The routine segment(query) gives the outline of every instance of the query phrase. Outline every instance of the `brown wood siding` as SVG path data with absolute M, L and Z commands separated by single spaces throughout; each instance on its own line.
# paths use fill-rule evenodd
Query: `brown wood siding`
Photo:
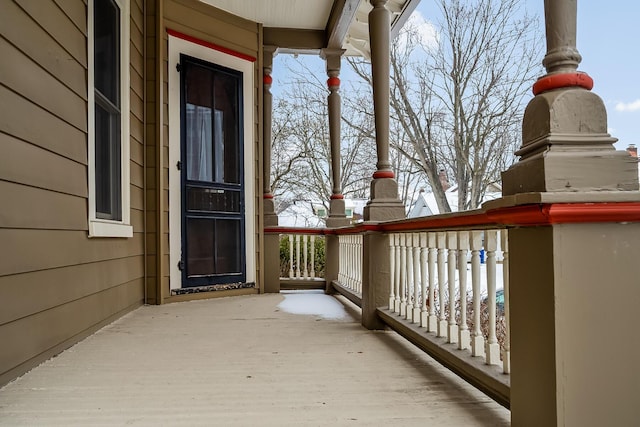
M 162 294 L 165 299 L 169 297 L 169 245 L 168 224 L 169 220 L 168 205 L 168 177 L 169 173 L 168 136 L 169 132 L 168 113 L 168 43 L 167 28 L 180 32 L 257 59 L 254 65 L 255 82 L 254 87 L 254 104 L 255 129 L 261 129 L 261 117 L 258 113 L 258 105 L 262 98 L 257 96 L 262 84 L 261 38 L 262 30 L 260 25 L 254 22 L 248 21 L 195 0 L 163 0 L 162 42 L 159 48 L 162 54 L 161 64 L 163 81 L 160 86 L 162 102 L 161 116 L 162 120 L 162 151 L 159 157 L 158 166 L 162 168 L 162 172 L 159 176 L 162 182 L 162 206 L 163 212 L 160 231 L 164 238 L 157 241 L 162 243 L 161 282 L 163 287 Z M 258 185 L 254 188 L 260 189 L 261 176 L 260 167 L 262 150 L 260 132 L 255 132 L 252 148 L 257 155 L 254 164 L 244 166 L 253 170 L 254 179 L 246 182 L 247 186 Z M 256 251 L 260 252 L 260 232 L 262 224 L 260 218 L 261 193 L 259 189 L 254 200 L 255 212 L 246 214 L 255 216 L 255 233 Z M 260 259 L 258 255 L 257 265 Z
M 87 141 L 87 6 L 84 0 L 4 0 L 0 17 L 0 136 L 0 301 L 0 385 L 16 377 L 43 360 L 71 345 L 103 325 L 141 304 L 144 297 L 144 184 L 144 47 L 142 2 L 131 0 L 130 47 L 131 102 L 130 127 L 131 223 L 134 229 L 134 238 L 88 238 Z

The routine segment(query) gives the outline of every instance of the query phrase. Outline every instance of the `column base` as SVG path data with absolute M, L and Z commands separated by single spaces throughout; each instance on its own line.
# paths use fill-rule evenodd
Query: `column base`
M 637 162 L 625 151 L 603 150 L 566 151 L 551 147 L 548 151 L 518 162 L 502 173 L 503 189 L 503 195 L 507 196 L 521 193 L 542 192 L 579 192 L 602 191 L 638 191 L 638 183 Z
M 501 361 L 500 360 L 500 347 L 498 343 L 486 343 L 485 345 L 486 363 L 489 365 L 500 365 Z
M 458 341 L 458 325 L 448 325 L 447 332 L 447 339 L 448 343 L 457 343 Z
M 351 224 L 351 219 L 346 217 L 345 210 L 345 203 L 344 199 L 331 199 L 329 207 L 329 216 L 326 220 L 326 226 L 332 228 L 348 226 Z
M 428 316 L 427 327 L 427 331 L 433 333 L 437 332 L 437 317 L 434 315 L 430 315 Z
M 446 337 L 447 335 L 448 320 L 439 320 L 438 323 L 437 332 L 437 336 L 440 337 Z
M 364 221 L 386 221 L 405 218 L 406 216 L 404 204 L 398 198 L 398 185 L 394 178 L 378 178 L 371 181 L 370 200 L 364 208 Z
M 461 350 L 468 349 L 470 346 L 470 333 L 468 329 L 462 330 L 464 329 L 460 329 L 458 333 L 458 348 Z
M 419 308 L 415 308 L 414 306 L 412 316 L 412 323 L 418 324 L 421 320 L 421 309 Z
M 484 347 L 484 337 L 482 336 L 475 336 L 471 337 L 471 342 L 472 356 L 477 357 L 483 357 L 485 356 Z
M 273 227 L 278 226 L 278 217 L 275 211 L 274 206 L 274 202 L 272 198 L 264 198 L 263 201 L 264 227 Z
M 522 132 L 523 146 L 515 153 L 522 158 L 502 174 L 504 196 L 532 192 L 630 191 L 638 190 L 637 160 L 633 158 L 625 151 L 616 151 L 613 145 L 617 140 L 608 134 L 606 109 L 603 102 L 596 94 L 580 88 L 547 91 L 537 95 L 528 104 L 524 115 Z

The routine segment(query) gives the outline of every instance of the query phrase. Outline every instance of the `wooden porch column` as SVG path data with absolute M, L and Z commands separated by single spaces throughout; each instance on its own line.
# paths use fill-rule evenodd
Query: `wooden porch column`
M 272 95 L 270 91 L 272 80 L 271 76 L 273 59 L 277 49 L 275 46 L 264 46 L 263 51 L 263 207 L 264 227 L 278 226 L 278 218 L 275 212 L 270 180 L 271 162 L 272 127 Z M 264 285 L 260 287 L 262 292 L 271 293 L 280 293 L 280 273 L 279 242 L 280 238 L 278 234 L 264 234 Z
M 585 213 L 571 203 L 585 203 L 589 206 L 603 205 L 615 216 L 616 208 L 615 202 L 631 202 L 629 206 L 637 206 L 640 218 L 637 163 L 625 151 L 616 151 L 612 144 L 617 140 L 607 133 L 606 111 L 602 100 L 590 90 L 594 84 L 589 76 L 576 70 L 581 58 L 576 48 L 576 0 L 545 0 L 545 17 L 548 50 L 543 62 L 548 72 L 533 85 L 534 97 L 525 110 L 519 161 L 503 174 L 503 199 L 484 206 L 558 203 L 575 218 L 562 224 L 551 221 L 542 226 L 521 225 L 509 231 L 510 264 L 511 390 L 512 425 L 517 426 L 575 426 L 634 425 L 639 418 L 640 372 L 636 366 L 640 357 L 636 315 L 640 292 L 637 263 L 640 258 L 640 222 L 613 222 L 595 218 L 584 224 L 581 219 Z
M 331 159 L 332 185 L 332 193 L 330 203 L 330 211 L 326 223 L 327 227 L 337 227 L 349 225 L 350 221 L 346 218 L 344 196 L 342 195 L 341 180 L 340 157 L 341 134 L 340 130 L 341 126 L 341 100 L 339 92 L 340 82 L 339 76 L 341 64 L 341 57 L 346 50 L 325 48 L 321 50 L 321 56 L 326 62 L 326 68 L 328 77 L 327 84 L 330 92 L 327 99 L 328 103 L 328 112 Z
M 390 54 L 390 13 L 386 6 L 387 0 L 370 0 L 373 8 L 369 15 L 369 29 L 371 52 L 371 59 L 376 142 L 377 154 L 377 170 L 373 175 L 370 193 L 370 200 L 364 210 L 364 221 L 382 221 L 403 218 L 405 217 L 405 209 L 402 203 L 398 198 L 398 187 L 389 159 L 389 132 Z
M 264 46 L 263 51 L 263 187 L 264 209 L 264 226 L 278 226 L 278 218 L 274 209 L 273 195 L 271 192 L 271 184 L 270 180 L 271 164 L 272 126 L 272 95 L 270 91 L 272 83 L 272 76 L 271 78 L 273 59 L 277 49 L 275 46 Z

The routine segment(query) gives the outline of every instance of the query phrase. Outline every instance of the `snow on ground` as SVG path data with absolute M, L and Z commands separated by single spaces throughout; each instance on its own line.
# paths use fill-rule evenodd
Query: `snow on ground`
M 331 296 L 325 294 L 321 291 L 285 291 L 281 292 L 285 299 L 278 305 L 279 309 L 287 313 L 303 315 L 313 315 L 332 320 L 348 319 L 349 317 L 342 304 Z

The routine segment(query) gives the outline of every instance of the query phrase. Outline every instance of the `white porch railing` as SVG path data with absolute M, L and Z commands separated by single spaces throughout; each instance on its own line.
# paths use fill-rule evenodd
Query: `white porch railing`
M 324 277 L 325 259 L 324 255 L 325 247 L 325 238 L 322 234 L 321 230 L 315 229 L 298 229 L 294 230 L 288 229 L 286 233 L 281 233 L 279 238 L 280 264 L 280 281 L 286 284 L 285 288 L 290 289 L 300 287 L 295 284 L 302 284 L 301 288 L 308 288 L 313 282 L 319 287 L 324 288 Z
M 362 269 L 363 247 L 363 240 L 362 235 L 358 234 L 339 235 L 339 263 L 338 282 L 346 288 L 357 294 L 362 294 Z
M 507 230 L 464 230 L 402 233 L 389 234 L 390 248 L 390 271 L 392 280 L 389 292 L 389 310 L 410 322 L 418 325 L 437 337 L 445 337 L 447 343 L 457 344 L 458 349 L 468 351 L 471 356 L 484 358 L 487 365 L 503 365 L 503 373 L 509 373 L 508 276 Z M 500 308 L 496 302 L 499 290 L 502 294 Z M 481 257 L 483 251 L 486 256 L 483 264 Z

